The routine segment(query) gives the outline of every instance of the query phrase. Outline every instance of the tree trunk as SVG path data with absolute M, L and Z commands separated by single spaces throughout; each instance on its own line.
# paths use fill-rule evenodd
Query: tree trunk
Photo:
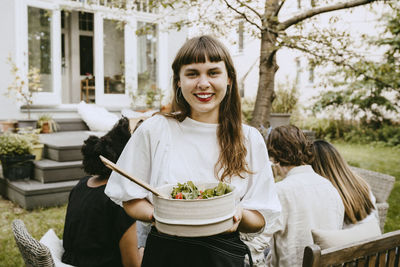
M 253 117 L 251 123 L 251 125 L 257 128 L 261 126 L 268 127 L 268 121 L 270 116 L 272 99 L 274 91 L 274 82 L 275 74 L 278 68 L 276 62 L 276 49 L 275 45 L 276 41 L 276 36 L 270 32 L 264 30 L 261 34 L 260 60 L 259 71 L 259 81 L 257 94 L 255 106 L 253 113 Z

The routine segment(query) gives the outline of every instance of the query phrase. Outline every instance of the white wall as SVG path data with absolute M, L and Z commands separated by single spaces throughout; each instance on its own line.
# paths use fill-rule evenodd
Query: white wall
M 0 36 L 2 36 L 2 40 L 0 43 L 0 102 L 0 120 L 15 118 L 15 119 L 20 118 L 25 116 L 19 113 L 19 109 L 17 104 L 13 98 L 9 98 L 4 95 L 7 91 L 8 86 L 12 83 L 13 79 L 10 70 L 11 66 L 7 63 L 7 59 L 10 55 L 15 60 L 15 49 L 16 43 L 15 36 L 16 38 L 15 27 L 16 19 L 14 16 L 15 12 L 14 11 L 17 0 L 2 0 L 0 12 L 0 25 L 2 25 L 0 28 Z

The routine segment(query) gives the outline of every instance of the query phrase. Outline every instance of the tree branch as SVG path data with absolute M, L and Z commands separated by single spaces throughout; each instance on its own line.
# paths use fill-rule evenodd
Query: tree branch
M 245 3 L 241 2 L 243 1 L 237 0 L 236 0 L 239 4 L 247 8 L 253 12 L 255 14 L 261 19 L 262 19 L 262 15 L 259 13 L 253 8 Z
M 330 12 L 338 10 L 350 8 L 371 3 L 379 0 L 355 0 L 347 2 L 335 4 L 328 6 L 321 7 L 308 10 L 283 22 L 279 23 L 277 27 L 278 31 L 282 31 L 285 30 L 291 26 L 300 22 L 304 20 L 312 17 L 319 14 L 324 13 Z
M 256 27 L 261 31 L 263 30 L 258 24 L 252 21 L 247 17 L 245 13 L 241 12 L 228 3 L 228 1 L 227 0 L 223 0 L 227 6 L 227 7 L 231 9 L 241 16 L 248 22 Z
M 350 64 L 346 63 L 346 61 L 344 60 L 337 60 L 318 54 L 303 47 L 300 47 L 296 45 L 292 44 L 282 43 L 282 45 L 287 47 L 290 48 L 295 49 L 321 59 L 324 61 L 331 62 L 338 66 L 345 66 L 349 68 L 354 71 L 357 75 L 361 75 L 365 77 L 366 79 L 375 81 L 379 83 L 388 88 L 392 88 L 392 85 L 389 84 L 375 77 L 369 75 L 365 73 L 366 72 L 356 68 Z
M 275 13 L 275 16 L 278 16 L 279 12 L 284 4 L 286 0 L 282 0 L 282 1 Z

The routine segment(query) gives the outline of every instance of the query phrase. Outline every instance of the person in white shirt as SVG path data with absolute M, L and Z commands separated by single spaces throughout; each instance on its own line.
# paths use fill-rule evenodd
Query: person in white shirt
M 329 180 L 338 191 L 344 204 L 345 210 L 344 224 L 342 228 L 350 228 L 357 224 L 373 221 L 379 225 L 379 216 L 376 207 L 375 208 L 376 201 L 367 182 L 359 176 L 352 172 L 347 163 L 333 145 L 326 141 L 322 140 L 316 140 L 313 144 L 313 151 L 315 158 L 312 164 L 313 169 L 319 174 Z
M 142 266 L 244 266 L 244 257 L 248 250 L 239 237 L 238 231 L 245 232 L 258 232 L 273 225 L 280 213 L 281 207 L 275 189 L 272 172 L 265 143 L 261 135 L 255 128 L 242 124 L 240 99 L 234 66 L 228 51 L 218 40 L 209 36 L 200 36 L 189 40 L 181 47 L 172 65 L 173 73 L 173 89 L 172 112 L 168 114 L 156 115 L 144 121 L 132 136 L 116 164 L 134 176 L 145 181 L 154 187 L 185 182 L 189 180 L 198 183 L 225 181 L 235 186 L 238 208 L 233 220 L 234 226 L 226 233 L 209 237 L 189 238 L 178 237 L 161 234 L 153 227 L 148 236 Z M 116 173 L 112 173 L 108 183 L 105 192 L 112 200 L 123 205 L 127 213 L 136 219 L 152 223 L 154 210 L 150 193 Z
M 294 126 L 280 126 L 272 130 L 267 140 L 267 146 L 271 160 L 276 164 L 279 164 L 286 177 L 281 181 L 276 183 L 276 188 L 282 207 L 282 212 L 277 223 L 270 228 L 266 229 L 266 233 L 271 236 L 270 243 L 270 251 L 267 257 L 267 266 L 291 267 L 296 266 L 302 266 L 304 248 L 308 245 L 313 244 L 311 229 L 337 230 L 342 229 L 344 214 L 344 206 L 340 197 L 337 191 L 330 181 L 314 172 L 310 164 L 313 160 L 312 145 L 301 130 Z

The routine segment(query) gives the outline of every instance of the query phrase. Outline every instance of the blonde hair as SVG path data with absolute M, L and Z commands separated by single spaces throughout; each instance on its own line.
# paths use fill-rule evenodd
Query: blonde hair
M 218 179 L 222 181 L 229 177 L 236 176 L 244 178 L 244 173 L 250 173 L 246 159 L 247 150 L 245 144 L 242 128 L 241 105 L 235 69 L 230 54 L 224 45 L 216 39 L 210 36 L 204 36 L 196 37 L 188 40 L 179 50 L 172 65 L 173 73 L 173 96 L 171 113 L 164 115 L 172 117 L 182 122 L 186 117 L 190 116 L 191 110 L 190 106 L 184 98 L 178 85 L 180 78 L 179 74 L 182 66 L 194 63 L 204 63 L 208 60 L 212 62 L 224 62 L 230 82 L 225 96 L 220 105 L 219 110 L 218 126 L 217 135 L 221 153 L 215 167 L 215 174 Z M 219 170 L 222 170 L 222 175 L 218 177 Z
M 315 156 L 312 166 L 315 172 L 328 179 L 338 191 L 342 199 L 345 209 L 345 222 L 354 224 L 368 216 L 374 208 L 370 195 L 370 189 L 368 184 L 360 177 L 353 172 L 351 170 L 345 161 L 334 147 L 334 146 L 327 142 L 322 140 L 316 140 L 313 144 L 313 149 Z

